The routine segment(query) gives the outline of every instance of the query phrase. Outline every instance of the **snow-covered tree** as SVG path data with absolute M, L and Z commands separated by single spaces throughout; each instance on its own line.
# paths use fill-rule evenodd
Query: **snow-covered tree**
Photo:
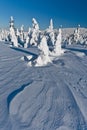
M 74 32 L 74 41 L 77 43 L 79 39 L 79 35 L 78 30 L 77 28 Z
M 7 41 L 8 39 L 8 31 L 3 29 L 1 29 L 0 32 L 0 41 Z
M 20 31 L 19 33 L 18 27 L 16 31 L 16 36 L 19 37 L 20 35 Z
M 51 18 L 50 23 L 49 29 L 52 30 L 53 30 L 53 20 Z
M 42 53 L 44 54 L 42 55 L 47 55 L 48 57 L 49 53 L 49 49 L 47 43 L 46 37 L 44 36 L 43 36 L 39 45 L 38 46 L 38 47 L 41 52 Z
M 31 30 L 30 26 L 28 30 L 28 35 L 30 35 L 31 31 Z
M 53 20 L 51 18 L 50 23 L 50 25 L 48 29 L 46 30 L 45 34 L 47 38 L 47 42 L 49 46 L 54 46 L 55 40 L 55 35 L 53 27 Z
M 24 60 L 28 61 L 28 65 L 31 66 L 42 66 L 47 65 L 47 63 L 51 62 L 49 55 L 49 49 L 47 43 L 46 37 L 44 36 L 43 36 L 39 45 L 38 44 L 38 48 L 40 52 L 38 56 L 35 60 L 30 56 L 24 56 Z
M 61 29 L 59 29 L 59 33 L 56 38 L 56 41 L 54 47 L 54 54 L 57 55 L 61 55 L 62 52 L 63 54 L 63 50 L 61 49 L 62 37 L 62 33 Z
M 40 51 L 40 53 L 38 57 L 35 62 L 36 62 L 35 66 L 41 66 L 45 65 L 49 62 L 51 62 L 50 58 L 49 57 L 49 49 L 47 43 L 46 37 L 44 35 L 41 40 L 40 45 L 38 47 Z
M 55 36 L 54 31 L 51 31 L 49 34 L 49 40 L 50 38 L 49 42 L 51 42 L 51 43 L 54 47 L 55 40 Z
M 32 25 L 33 29 L 38 30 L 39 30 L 39 25 L 34 17 L 32 20 Z
M 9 36 L 11 41 L 13 45 L 14 46 L 18 47 L 18 40 L 17 39 L 15 30 L 14 25 L 14 20 L 12 16 L 11 15 L 10 22 L 10 30 L 9 28 L 10 31 Z
M 14 29 L 14 19 L 12 15 L 10 18 L 10 27 L 13 27 Z
M 29 26 L 28 32 L 26 36 L 26 41 L 24 45 L 24 48 L 28 48 L 30 43 L 31 33 L 31 28 Z
M 24 41 L 24 25 L 22 25 L 20 29 L 20 38 L 23 43 Z
M 31 34 L 30 45 L 38 46 L 37 45 L 37 40 L 38 42 L 37 34 L 35 29 L 32 29 Z
M 68 38 L 68 44 L 71 45 L 71 40 L 72 39 Z
M 78 43 L 79 42 L 80 34 L 80 25 L 78 25 L 78 26 L 74 32 L 74 42 Z
M 39 26 L 36 20 L 35 19 L 34 17 L 32 20 L 32 28 L 30 32 L 30 45 L 35 45 L 36 47 L 38 43 L 39 31 L 40 33 L 39 29 Z
M 30 39 L 30 38 L 27 34 L 25 45 L 24 43 L 24 48 L 28 48 Z
M 10 31 L 11 41 L 13 45 L 14 46 L 18 47 L 18 42 L 17 38 L 15 34 L 15 31 L 11 26 Z
M 74 44 L 80 43 L 83 42 L 83 39 L 80 35 L 80 25 L 78 25 L 78 26 L 74 31 L 74 33 L 69 35 L 67 38 L 67 42 L 69 45 Z

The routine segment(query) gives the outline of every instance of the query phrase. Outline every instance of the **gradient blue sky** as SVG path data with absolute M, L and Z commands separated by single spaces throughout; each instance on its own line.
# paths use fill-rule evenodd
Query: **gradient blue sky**
M 9 23 L 9 20 L 10 16 L 14 16 L 15 21 L 15 25 L 18 27 L 20 27 L 23 23 L 26 28 L 30 26 L 31 26 L 31 21 L 33 17 L 36 18 L 39 23 L 41 28 L 47 28 L 49 25 L 49 21 L 52 17 L 54 22 L 54 27 L 57 28 L 62 24 L 64 28 L 65 27 L 73 27 L 78 25 L 79 24 L 83 27 L 87 27 L 87 0 L 0 0 L 0 27 L 8 27 Z

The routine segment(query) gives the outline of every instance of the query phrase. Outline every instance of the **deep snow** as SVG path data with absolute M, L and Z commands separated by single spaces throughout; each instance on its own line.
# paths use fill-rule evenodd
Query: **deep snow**
M 49 63 L 48 65 L 41 67 L 31 67 L 27 66 L 27 61 L 22 60 L 22 57 L 25 56 L 31 55 L 32 56 L 37 57 L 38 51 L 35 47 L 26 49 L 22 48 L 11 47 L 3 42 L 0 42 L 0 130 L 87 130 L 87 49 L 82 47 L 83 46 L 76 45 L 66 46 L 64 55 L 55 58 L 52 63 Z

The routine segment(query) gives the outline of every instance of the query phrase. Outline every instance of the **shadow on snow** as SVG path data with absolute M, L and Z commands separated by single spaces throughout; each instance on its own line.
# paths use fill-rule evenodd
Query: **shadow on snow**
M 21 48 L 11 47 L 13 49 L 20 52 L 27 54 L 32 56 L 33 57 L 29 60 L 25 57 L 27 56 L 24 56 L 25 61 L 32 61 L 36 59 L 38 56 L 38 55 L 28 51 Z
M 11 102 L 15 96 L 19 93 L 24 90 L 25 87 L 29 87 L 27 86 L 29 85 L 33 82 L 31 81 L 28 83 L 23 85 L 19 88 L 16 90 L 15 90 L 11 93 L 9 95 L 7 99 L 7 103 L 8 109 L 9 111 L 9 107 Z
M 85 53 L 86 56 L 87 54 L 87 50 L 85 49 L 73 48 L 71 48 L 65 47 L 65 49 L 73 51 L 77 52 L 76 51 L 80 52 Z

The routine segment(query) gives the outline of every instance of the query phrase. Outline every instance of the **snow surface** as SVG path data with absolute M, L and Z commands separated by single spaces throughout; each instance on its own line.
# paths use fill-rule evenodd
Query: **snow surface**
M 37 48 L 33 47 L 27 48 L 21 48 L 11 47 L 7 44 L 3 42 L 0 42 L 0 130 L 87 130 L 87 49 L 79 45 L 76 45 L 66 46 L 64 55 L 63 55 L 59 57 L 55 57 L 53 61 L 47 65 L 42 67 L 31 67 L 27 66 L 27 61 L 22 60 L 23 56 L 29 56 L 30 60 L 32 60 L 32 57 L 37 57 L 39 52 Z

